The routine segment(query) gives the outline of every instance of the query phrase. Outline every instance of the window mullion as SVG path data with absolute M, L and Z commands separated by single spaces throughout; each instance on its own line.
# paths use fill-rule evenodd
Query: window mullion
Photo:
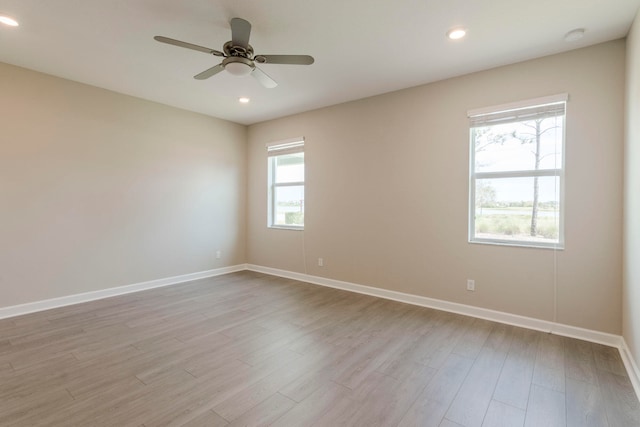
M 294 182 L 278 183 L 274 183 L 273 186 L 276 187 L 280 187 L 299 186 L 304 186 L 304 182 L 302 181 L 298 182 Z
M 477 172 L 473 173 L 473 179 L 489 179 L 508 178 L 531 177 L 540 176 L 538 177 L 547 176 L 561 176 L 561 169 L 545 169 L 543 170 L 534 170 L 512 171 L 488 172 Z

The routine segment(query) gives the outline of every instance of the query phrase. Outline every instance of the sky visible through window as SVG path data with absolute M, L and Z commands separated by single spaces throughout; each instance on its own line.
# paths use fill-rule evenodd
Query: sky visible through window
M 535 143 L 524 143 L 519 139 L 507 136 L 503 142 L 481 141 L 476 147 L 475 162 L 476 172 L 497 172 L 527 170 L 535 170 Z M 560 169 L 562 164 L 561 131 L 560 120 L 551 118 L 544 121 L 543 126 L 553 129 L 542 134 L 540 148 L 540 164 L 538 169 Z M 489 180 L 491 185 L 495 186 L 497 201 L 507 202 L 528 201 L 533 201 L 532 182 L 526 179 L 515 179 L 501 180 Z M 478 133 L 491 132 L 488 136 L 495 135 L 511 135 L 514 131 L 521 135 L 532 132 L 531 128 L 521 123 L 516 122 L 503 124 L 484 128 L 478 128 Z M 546 179 L 548 180 L 540 180 L 541 201 L 547 201 L 556 200 L 559 189 L 557 180 Z
M 276 159 L 276 170 L 275 183 L 304 182 L 304 153 L 294 153 L 296 154 L 291 154 L 279 156 Z

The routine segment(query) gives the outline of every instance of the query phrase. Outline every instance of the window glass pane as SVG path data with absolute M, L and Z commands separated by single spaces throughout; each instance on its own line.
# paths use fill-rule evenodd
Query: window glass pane
M 564 116 L 557 116 L 519 122 L 505 123 L 491 126 L 471 128 L 475 146 L 475 172 L 496 172 L 526 170 L 535 170 L 558 169 L 562 168 L 562 152 L 563 128 Z
M 526 177 L 517 178 L 477 179 L 475 183 L 475 238 L 548 243 L 559 243 L 559 205 L 560 183 L 559 177 Z
M 274 188 L 275 204 L 273 223 L 275 225 L 300 226 L 304 226 L 304 186 L 285 186 L 281 187 L 277 186 Z
M 275 157 L 275 183 L 304 182 L 304 152 L 299 153 L 289 154 Z

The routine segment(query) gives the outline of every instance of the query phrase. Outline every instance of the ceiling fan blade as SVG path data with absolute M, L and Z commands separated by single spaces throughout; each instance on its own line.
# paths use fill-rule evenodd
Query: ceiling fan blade
M 198 80 L 202 80 L 207 79 L 220 72 L 224 70 L 224 66 L 221 64 L 219 64 L 202 72 L 194 76 L 194 78 Z
M 225 56 L 222 52 L 212 49 L 205 47 L 200 46 L 182 41 L 169 38 L 162 36 L 155 36 L 154 38 L 156 41 L 177 46 L 215 55 L 216 56 Z
M 305 65 L 310 65 L 314 63 L 314 57 L 307 55 L 256 55 L 254 58 L 255 61 L 259 63 L 276 64 Z
M 251 74 L 258 82 L 266 88 L 274 88 L 278 85 L 277 84 L 274 80 L 261 70 L 257 67 L 255 67 Z
M 251 29 L 251 24 L 247 21 L 243 19 L 239 18 L 233 18 L 230 22 L 232 33 L 232 39 L 233 45 L 242 47 L 247 48 L 249 44 L 249 41 Z

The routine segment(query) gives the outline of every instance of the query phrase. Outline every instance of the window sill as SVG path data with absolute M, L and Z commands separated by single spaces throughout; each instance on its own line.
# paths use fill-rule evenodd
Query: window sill
M 304 226 L 295 226 L 277 225 L 272 225 L 267 227 L 270 229 L 286 230 L 299 231 L 304 231 Z
M 520 248 L 543 249 L 559 250 L 563 251 L 565 249 L 563 244 L 559 243 L 558 244 L 538 242 L 525 242 L 519 241 L 497 240 L 493 240 L 473 239 L 468 241 L 468 243 L 473 244 L 489 245 L 498 246 L 516 247 Z

